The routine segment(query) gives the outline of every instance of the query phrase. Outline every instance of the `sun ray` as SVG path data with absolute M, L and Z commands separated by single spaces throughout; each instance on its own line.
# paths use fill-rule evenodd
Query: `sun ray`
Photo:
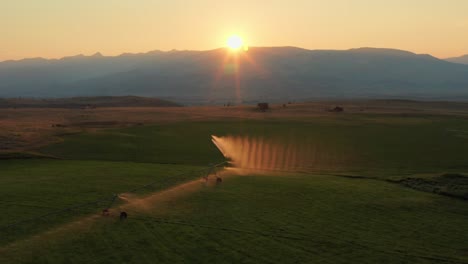
M 250 54 L 248 46 L 244 42 L 240 36 L 233 35 L 228 38 L 226 44 L 229 51 L 224 54 L 219 67 L 217 67 L 214 73 L 212 85 L 212 90 L 215 95 L 216 89 L 219 88 L 219 82 L 224 78 L 232 78 L 235 98 L 237 104 L 242 102 L 242 81 L 241 75 L 242 63 L 246 63 L 252 66 L 254 71 L 260 74 L 264 78 L 271 78 L 271 73 L 262 67 L 254 58 L 256 56 L 249 56 L 255 54 Z

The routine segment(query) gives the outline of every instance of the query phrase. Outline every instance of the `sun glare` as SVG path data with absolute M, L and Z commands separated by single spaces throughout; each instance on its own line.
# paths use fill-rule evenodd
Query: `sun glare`
M 236 35 L 233 35 L 229 37 L 227 41 L 227 45 L 230 49 L 234 50 L 238 50 L 243 47 L 243 43 L 244 45 L 242 38 Z

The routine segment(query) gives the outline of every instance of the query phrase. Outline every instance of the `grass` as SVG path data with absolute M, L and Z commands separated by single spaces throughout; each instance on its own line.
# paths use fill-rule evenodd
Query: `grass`
M 348 116 L 305 119 L 301 121 L 281 120 L 250 121 L 188 122 L 169 124 L 162 126 L 149 126 L 103 131 L 94 134 L 90 133 L 67 137 L 63 143 L 51 145 L 41 150 L 46 154 L 71 159 L 107 160 L 202 165 L 223 160 L 222 156 L 211 142 L 211 135 L 245 135 L 277 139 L 279 141 L 308 146 L 316 150 L 317 155 L 310 157 L 310 168 L 318 170 L 322 169 L 347 171 L 356 170 L 360 171 L 394 173 L 446 171 L 466 171 L 468 167 L 466 160 L 468 153 L 468 137 L 463 136 L 468 129 L 468 122 L 460 118 L 445 118 L 430 116 L 412 118 L 400 117 L 392 115 L 377 117 L 370 115 L 350 115 Z
M 20 225 L 19 230 L 11 229 L 13 235 L 1 237 L 0 242 L 4 243 L 16 238 L 17 232 L 20 237 L 71 219 L 75 216 L 85 213 L 98 212 L 106 207 L 114 194 L 122 193 L 155 181 L 155 184 L 145 191 L 154 191 L 161 190 L 194 178 L 198 178 L 201 174 L 191 173 L 205 168 L 193 166 L 152 164 L 125 162 L 91 161 L 36 160 L 35 160 L 9 160 L 8 163 L 1 163 L 0 185 L 2 189 L 0 196 L 0 205 L 3 215 L 0 221 L 0 227 L 20 220 L 33 218 L 51 212 L 104 198 L 104 201 L 57 216 L 53 215 L 43 219 Z
M 274 177 L 256 176 L 228 178 L 218 188 L 204 188 L 193 194 L 166 201 L 169 211 L 142 211 L 137 208 L 129 210 L 130 218 L 124 222 L 102 218 L 79 232 L 71 231 L 46 238 L 32 239 L 10 249 L 10 254 L 1 254 L 0 262 L 45 263 L 208 263 L 434 263 L 464 263 L 468 261 L 468 234 L 459 231 L 468 229 L 468 209 L 464 202 L 409 189 L 381 181 L 351 179 L 327 176 L 291 175 Z
M 183 172 L 196 170 L 224 159 L 211 142 L 211 135 L 243 135 L 268 138 L 283 142 L 305 145 L 316 150 L 319 155 L 308 157 L 311 164 L 307 173 L 294 175 L 229 177 L 219 186 L 214 188 L 200 185 L 197 191 L 155 202 L 149 211 L 135 206 L 128 210 L 130 218 L 124 222 L 102 217 L 87 219 L 83 215 L 98 212 L 101 208 L 95 207 L 38 224 L 0 239 L 0 263 L 188 263 L 212 262 L 219 263 L 302 263 L 306 262 L 341 263 L 447 263 L 468 263 L 468 250 L 468 211 L 466 202 L 376 179 L 390 179 L 398 183 L 400 179 L 422 175 L 427 179 L 443 173 L 463 173 L 468 171 L 468 122 L 461 117 L 422 115 L 404 116 L 397 114 L 346 114 L 341 115 L 294 118 L 270 118 L 254 120 L 188 121 L 95 131 L 66 136 L 62 142 L 46 146 L 36 151 L 60 159 L 12 159 L 0 161 L 0 209 L 6 212 L 0 220 L 0 224 L 35 216 L 76 203 L 123 192 L 153 181 L 160 183 L 148 191 L 162 190 L 201 176 L 193 174 L 178 175 Z M 362 176 L 375 179 L 355 179 L 324 175 L 328 173 Z M 458 190 L 457 185 L 450 182 L 450 188 Z

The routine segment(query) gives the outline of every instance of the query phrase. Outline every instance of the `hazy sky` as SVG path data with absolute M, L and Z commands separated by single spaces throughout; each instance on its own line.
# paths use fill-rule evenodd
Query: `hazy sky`
M 0 0 L 0 60 L 39 57 L 55 58 L 83 53 L 87 55 L 100 51 L 105 55 L 115 55 L 125 52 L 145 52 L 151 50 L 189 49 L 204 50 L 224 46 L 227 36 L 236 33 L 243 37 L 249 46 L 296 46 L 311 49 L 345 49 L 359 47 L 386 47 L 408 50 L 418 53 L 429 53 L 438 57 L 457 56 L 468 53 L 468 0 L 243 0 L 172 0 L 168 1 L 156 0 Z

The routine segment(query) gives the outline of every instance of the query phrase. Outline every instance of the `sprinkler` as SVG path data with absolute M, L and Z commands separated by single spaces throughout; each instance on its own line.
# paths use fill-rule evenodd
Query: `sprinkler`
M 116 194 L 114 194 L 110 202 L 106 208 L 102 210 L 102 215 L 105 216 L 109 216 L 110 214 L 110 209 L 117 198 L 119 196 Z

